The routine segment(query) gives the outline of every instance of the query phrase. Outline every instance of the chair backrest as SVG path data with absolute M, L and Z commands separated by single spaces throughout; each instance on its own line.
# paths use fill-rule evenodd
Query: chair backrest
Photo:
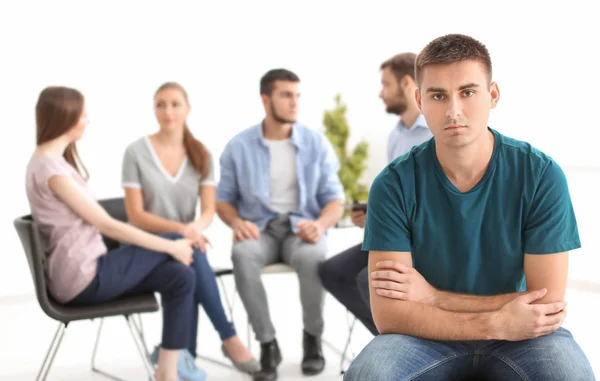
M 42 239 L 41 238 L 38 225 L 33 219 L 31 215 L 25 215 L 14 220 L 14 225 L 20 239 L 23 248 L 26 255 L 33 281 L 38 301 L 45 313 L 52 317 L 55 316 L 54 306 L 57 302 L 49 295 L 46 277 L 46 250 Z M 112 198 L 110 199 L 98 200 L 99 202 L 113 218 L 126 222 L 127 220 L 123 198 Z M 119 243 L 104 236 L 105 241 L 109 250 L 114 247 L 118 247 Z
M 100 204 L 107 212 L 111 217 L 117 220 L 124 222 L 128 222 L 128 218 L 126 212 L 124 201 L 124 198 L 120 197 L 118 198 L 113 198 L 98 200 Z M 103 235 L 104 242 L 109 251 L 118 247 L 121 244 L 117 241 Z
M 39 231 L 38 227 L 31 215 L 16 218 L 14 224 L 27 258 L 33 281 L 38 301 L 42 309 L 52 317 L 52 305 L 55 301 L 51 301 L 48 293 L 45 270 L 46 266 L 46 260 L 45 249 Z

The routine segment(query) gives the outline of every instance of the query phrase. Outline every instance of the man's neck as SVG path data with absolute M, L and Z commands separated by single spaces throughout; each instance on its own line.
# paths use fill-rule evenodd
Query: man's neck
M 262 127 L 263 135 L 264 139 L 269 140 L 282 140 L 289 139 L 291 135 L 292 127 L 292 123 L 283 123 L 279 122 L 268 116 L 264 119 Z
M 418 108 L 412 109 L 410 108 L 400 115 L 400 118 L 402 122 L 407 129 L 411 129 L 412 127 L 415 123 L 420 114 L 420 112 Z
M 466 146 L 454 148 L 436 144 L 436 153 L 440 164 L 444 172 L 448 178 L 462 193 L 472 188 L 481 180 L 487 169 L 493 153 L 495 137 L 491 131 L 487 130 L 474 142 Z

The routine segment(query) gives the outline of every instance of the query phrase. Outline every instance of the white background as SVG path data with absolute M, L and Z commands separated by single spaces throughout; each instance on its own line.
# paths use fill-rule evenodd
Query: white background
M 487 44 L 493 59 L 494 77 L 501 89 L 500 105 L 493 111 L 490 126 L 505 134 L 528 141 L 555 158 L 568 174 L 584 247 L 572 255 L 570 278 L 596 280 L 598 241 L 596 227 L 600 209 L 597 199 L 600 182 L 600 159 L 596 145 L 598 110 L 597 39 L 600 34 L 596 13 L 581 1 L 531 2 L 372 1 L 351 3 L 346 1 L 222 1 L 218 2 L 190 1 L 47 1 L 7 1 L 0 4 L 0 105 L 3 142 L 0 159 L 3 168 L 0 198 L 2 245 L 0 252 L 0 296 L 30 294 L 32 286 L 26 262 L 11 221 L 29 211 L 24 189 L 24 171 L 35 142 L 34 106 L 40 91 L 47 85 L 65 85 L 79 88 L 86 97 L 91 124 L 78 148 L 91 175 L 90 183 L 98 197 L 121 196 L 120 175 L 122 152 L 130 142 L 157 129 L 151 102 L 155 89 L 165 81 L 179 81 L 189 92 L 192 111 L 188 122 L 195 136 L 207 144 L 216 158 L 231 135 L 261 120 L 263 112 L 258 93 L 260 75 L 272 68 L 284 67 L 295 71 L 301 78 L 302 101 L 299 121 L 320 129 L 324 110 L 332 106 L 334 96 L 339 92 L 347 104 L 353 142 L 366 138 L 371 150 L 365 182 L 370 182 L 386 162 L 386 138 L 397 119 L 386 114 L 379 98 L 379 64 L 397 52 L 418 51 L 432 39 L 446 33 L 466 33 Z M 228 261 L 228 232 L 217 220 L 213 240 L 217 245 L 212 261 Z

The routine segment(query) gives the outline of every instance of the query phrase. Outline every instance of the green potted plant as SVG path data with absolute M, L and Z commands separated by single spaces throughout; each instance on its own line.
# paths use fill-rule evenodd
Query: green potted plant
M 325 111 L 323 122 L 325 129 L 325 134 L 331 143 L 338 157 L 340 165 L 338 175 L 344 188 L 347 203 L 358 202 L 366 202 L 368 197 L 368 187 L 359 181 L 366 169 L 366 160 L 368 156 L 368 144 L 365 140 L 361 140 L 351 151 L 348 147 L 348 139 L 350 135 L 350 130 L 346 116 L 347 106 L 341 102 L 341 95 L 337 94 L 335 98 L 335 108 Z M 348 213 L 347 209 L 343 217 L 347 218 Z

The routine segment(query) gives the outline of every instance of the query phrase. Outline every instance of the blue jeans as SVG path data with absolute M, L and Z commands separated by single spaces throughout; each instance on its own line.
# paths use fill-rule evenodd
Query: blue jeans
M 554 333 L 534 339 L 515 342 L 494 340 L 488 341 L 433 341 L 400 334 L 385 334 L 377 336 L 366 346 L 352 363 L 345 374 L 344 381 L 454 381 L 467 379 L 509 381 L 591 381 L 595 380 L 591 366 L 585 355 L 568 330 L 560 328 Z
M 233 326 L 228 320 L 223 307 L 215 275 L 207 259 L 206 255 L 197 248 L 194 248 L 193 261 L 191 267 L 196 276 L 195 287 L 195 301 L 190 318 L 191 322 L 190 338 L 188 350 L 195 358 L 197 355 L 197 344 L 199 309 L 199 305 L 201 305 L 209 318 L 215 329 L 219 334 L 221 340 L 225 340 L 237 335 Z M 169 239 L 174 240 L 183 238 L 181 234 L 177 233 L 160 233 L 159 236 Z
M 196 301 L 196 305 L 193 309 L 190 347 L 188 349 L 191 354 L 196 357 L 199 309 L 199 305 L 201 305 L 209 318 L 214 328 L 219 334 L 221 340 L 226 340 L 236 335 L 236 332 L 232 324 L 228 320 L 223 307 L 216 280 L 216 277 L 207 259 L 206 255 L 196 248 L 194 252 L 192 267 L 196 274 L 196 291 L 195 295 Z

